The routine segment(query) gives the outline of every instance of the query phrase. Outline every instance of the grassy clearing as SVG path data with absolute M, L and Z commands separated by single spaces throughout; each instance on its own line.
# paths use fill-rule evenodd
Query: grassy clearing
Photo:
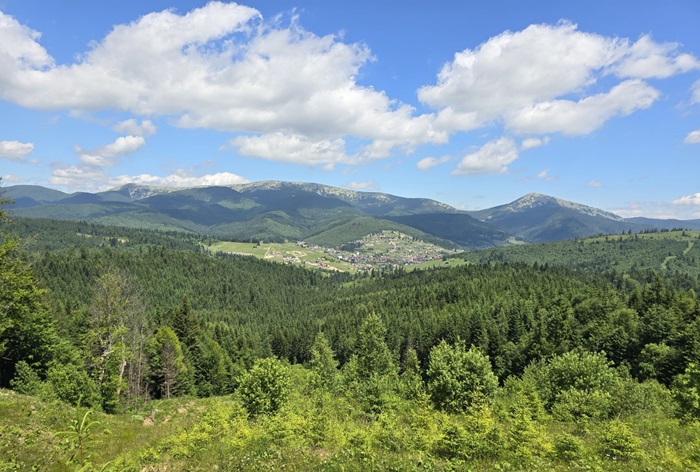
M 312 268 L 319 268 L 327 270 L 334 270 L 350 272 L 355 272 L 356 268 L 351 264 L 340 260 L 322 251 L 301 247 L 294 243 L 287 243 L 281 244 L 277 243 L 265 244 L 266 243 L 232 242 L 223 241 L 215 243 L 208 247 L 211 251 L 218 252 L 253 256 L 258 258 L 282 263 L 303 265 Z

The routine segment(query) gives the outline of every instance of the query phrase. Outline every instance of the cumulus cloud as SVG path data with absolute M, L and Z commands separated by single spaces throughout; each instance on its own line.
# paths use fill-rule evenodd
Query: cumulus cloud
M 562 100 L 543 101 L 521 109 L 509 114 L 505 119 L 507 126 L 520 132 L 535 133 L 546 133 L 559 132 L 566 135 L 585 135 L 601 127 L 606 121 L 615 116 L 623 116 L 628 115 L 638 110 L 650 107 L 660 94 L 658 90 L 639 80 L 628 80 L 614 87 L 609 92 L 589 96 L 577 101 L 561 99 Z
M 339 138 L 350 135 L 371 142 L 363 151 L 366 158 L 385 158 L 395 146 L 409 151 L 420 144 L 447 142 L 448 133 L 435 127 L 433 115 L 414 116 L 415 108 L 391 99 L 382 91 L 359 85 L 356 80 L 360 67 L 375 59 L 364 44 L 346 44 L 334 35 L 318 36 L 304 30 L 293 19 L 288 27 L 263 22 L 258 10 L 230 3 L 212 2 L 183 15 L 170 10 L 149 14 L 129 24 L 118 25 L 75 63 L 57 66 L 39 43 L 40 35 L 19 23 L 10 16 L 0 13 L 4 28 L 0 29 L 0 98 L 31 108 L 93 111 L 105 109 L 124 110 L 139 116 L 170 115 L 177 126 L 269 135 L 279 133 L 289 136 L 302 136 L 310 141 L 336 143 Z M 138 125 L 134 122 L 118 126 L 125 130 Z M 145 132 L 137 133 L 129 129 L 130 135 L 145 136 Z M 320 160 L 310 154 L 308 164 Z
M 24 143 L 17 141 L 0 141 L 0 158 L 7 158 L 13 160 L 21 160 L 32 152 L 34 148 L 34 143 Z
M 257 136 L 240 136 L 234 139 L 229 143 L 229 147 L 236 148 L 240 155 L 270 160 L 315 166 L 319 164 L 333 164 L 340 163 L 351 164 L 356 163 L 361 159 L 357 156 L 348 156 L 345 151 L 345 143 L 343 139 L 322 140 L 314 141 L 302 135 L 288 135 L 281 133 L 273 133 Z
M 689 132 L 684 141 L 685 144 L 696 144 L 700 143 L 700 129 Z
M 318 36 L 301 28 L 293 17 L 287 25 L 280 21 L 265 21 L 258 10 L 237 4 L 214 1 L 181 15 L 173 10 L 150 13 L 128 24 L 117 25 L 73 62 L 58 65 L 41 43 L 41 34 L 0 11 L 0 99 L 34 109 L 88 112 L 113 109 L 139 117 L 118 123 L 113 128 L 127 137 L 144 138 L 157 131 L 148 116 L 169 116 L 173 125 L 186 128 L 210 128 L 239 134 L 232 145 L 248 156 L 307 165 L 354 164 L 390 156 L 396 149 L 407 153 L 424 144 L 445 144 L 453 133 L 501 123 L 516 133 L 580 135 L 590 133 L 612 118 L 649 107 L 659 98 L 659 92 L 644 80 L 664 78 L 700 67 L 696 57 L 681 52 L 677 43 L 659 43 L 645 35 L 634 41 L 579 31 L 575 24 L 532 25 L 518 32 L 507 31 L 476 47 L 459 52 L 439 73 L 436 84 L 419 88 L 418 99 L 436 111 L 419 115 L 415 107 L 393 99 L 384 92 L 357 82 L 362 67 L 375 59 L 367 45 L 345 42 L 337 35 Z M 98 153 L 87 152 L 84 161 L 103 166 L 115 161 Z M 612 84 L 601 90 L 602 77 Z M 695 100 L 700 102 L 700 92 L 696 86 Z
M 4 183 L 19 184 L 27 182 L 27 179 L 24 178 L 16 175 L 11 174 L 1 175 L 0 178 L 1 182 Z
M 376 190 L 377 188 L 376 184 L 372 181 L 368 181 L 360 182 L 353 181 L 347 184 L 348 187 L 354 190 Z
M 444 156 L 439 158 L 431 157 L 427 157 L 420 160 L 416 165 L 417 168 L 422 171 L 426 171 L 438 165 L 448 162 L 451 158 L 448 156 Z
M 601 181 L 594 180 L 587 182 L 587 186 L 596 188 L 603 187 L 603 185 Z
M 122 121 L 113 126 L 112 129 L 118 133 L 133 136 L 147 137 L 155 134 L 157 129 L 151 120 L 142 120 L 140 125 L 136 119 L 127 119 L 129 120 Z
M 62 166 L 58 165 L 53 168 L 49 183 L 58 186 L 89 191 L 101 191 L 130 183 L 145 185 L 180 187 L 213 186 L 221 186 L 248 183 L 249 179 L 233 173 L 224 172 L 199 176 L 193 175 L 191 171 L 178 170 L 168 176 L 159 176 L 147 174 L 110 176 L 104 169 L 85 165 L 80 166 Z
M 453 175 L 474 174 L 482 174 L 505 173 L 508 169 L 508 165 L 517 159 L 519 155 L 516 144 L 509 138 L 503 137 L 487 143 L 475 152 L 464 157 L 452 173 Z
M 621 77 L 625 77 L 645 79 L 652 78 L 667 78 L 677 74 L 700 69 L 700 61 L 690 54 L 678 52 L 680 45 L 676 43 L 655 43 L 649 35 L 644 35 L 631 45 L 627 39 L 620 48 L 622 52 L 621 57 L 614 67 L 615 74 Z
M 690 195 L 681 197 L 677 199 L 672 201 L 672 204 L 678 206 L 700 206 L 700 193 Z
M 89 150 L 85 150 L 78 146 L 75 147 L 75 151 L 78 155 L 78 158 L 84 163 L 91 166 L 97 166 L 112 167 L 118 163 L 120 157 L 130 154 L 138 150 L 145 145 L 145 139 L 141 136 L 125 136 L 119 138 L 114 142 L 107 145 Z
M 523 140 L 521 144 L 521 150 L 525 150 L 543 146 L 550 142 L 550 137 L 545 137 L 543 138 L 528 138 Z
M 680 53 L 676 43 L 656 43 L 648 36 L 642 36 L 637 42 L 579 31 L 574 24 L 564 22 L 557 25 L 532 25 L 519 32 L 505 32 L 490 39 L 476 48 L 456 53 L 453 61 L 445 65 L 440 72 L 435 85 L 422 87 L 418 92 L 421 102 L 440 110 L 438 118 L 444 113 L 452 117 L 462 117 L 464 124 L 460 129 L 472 129 L 500 119 L 510 130 L 520 133 L 546 133 L 559 132 L 571 135 L 588 134 L 609 119 L 649 107 L 659 96 L 659 92 L 642 80 L 649 78 L 662 78 L 700 68 L 700 63 L 694 56 Z M 589 92 L 603 77 L 616 77 L 619 81 L 609 91 L 593 94 Z M 461 120 L 443 118 L 457 129 Z
M 114 185 L 123 185 L 129 183 L 133 183 L 146 185 L 181 187 L 214 186 L 225 186 L 238 184 L 249 183 L 249 179 L 233 173 L 224 172 L 213 174 L 207 174 L 200 176 L 195 176 L 183 170 L 179 170 L 172 174 L 167 176 L 156 176 L 147 174 L 133 175 L 134 176 L 123 175 L 110 179 L 110 183 Z
M 57 166 L 52 169 L 51 177 L 49 179 L 49 183 L 53 185 L 65 187 L 72 189 L 77 189 L 91 191 L 97 191 L 109 188 L 109 176 L 102 168 L 87 166 Z

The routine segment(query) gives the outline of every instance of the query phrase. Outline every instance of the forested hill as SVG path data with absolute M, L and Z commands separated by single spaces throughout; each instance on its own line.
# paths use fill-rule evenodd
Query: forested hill
M 679 221 L 675 220 L 627 219 L 596 208 L 540 194 L 529 194 L 510 203 L 470 213 L 427 198 L 408 198 L 377 192 L 361 192 L 312 183 L 265 181 L 240 185 L 185 188 L 157 187 L 130 184 L 103 192 L 92 193 L 80 192 L 69 194 L 37 186 L 23 185 L 7 187 L 4 192 L 14 201 L 14 216 L 82 221 L 117 226 L 186 232 L 238 241 L 294 241 L 307 240 L 335 248 L 381 230 L 399 231 L 419 239 L 450 248 L 455 246 L 472 249 L 506 245 L 517 241 L 544 242 L 603 234 L 671 228 L 700 229 L 700 220 Z
M 524 263 L 530 265 L 552 265 L 571 268 L 594 273 L 615 273 L 626 274 L 653 271 L 681 280 L 691 278 L 690 286 L 700 280 L 700 231 L 656 230 L 635 234 L 612 235 L 547 243 L 487 249 L 482 251 L 464 252 L 454 257 L 473 263 Z
M 325 273 L 238 256 L 211 255 L 200 250 L 197 237 L 137 230 L 115 231 L 83 223 L 69 237 L 60 225 L 28 244 L 28 256 L 15 238 L 7 235 L 10 228 L 29 233 L 21 221 L 2 226 L 0 252 L 0 298 L 5 314 L 0 323 L 0 386 L 32 397 L 0 392 L 0 464 L 5 468 L 65 470 L 65 463 L 88 470 L 188 469 L 196 465 L 204 469 L 385 470 L 454 470 L 459 468 L 533 470 L 642 470 L 684 470 L 698 458 L 700 427 L 685 427 L 700 417 L 700 306 L 697 277 L 668 274 L 680 242 L 692 258 L 698 234 L 630 235 L 620 240 L 571 242 L 570 261 L 580 254 L 578 268 L 553 263 L 562 246 L 531 246 L 552 260 L 496 262 L 496 251 L 483 260 L 452 268 L 405 272 L 400 269 L 357 276 Z M 665 268 L 652 271 L 627 262 L 645 259 L 655 245 L 666 246 Z M 73 422 L 51 402 L 90 407 L 101 423 L 87 426 L 84 408 Z M 96 434 L 112 424 L 113 436 L 101 447 Z M 615 260 L 584 255 L 589 247 Z M 624 252 L 601 249 L 613 243 Z

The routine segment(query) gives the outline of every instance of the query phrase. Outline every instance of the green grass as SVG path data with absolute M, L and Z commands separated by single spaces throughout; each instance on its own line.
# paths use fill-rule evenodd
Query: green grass
M 310 268 L 324 268 L 328 270 L 335 270 L 351 272 L 357 271 L 351 264 L 341 261 L 323 252 L 301 247 L 294 243 L 272 243 L 268 244 L 264 243 L 232 242 L 223 241 L 215 243 L 208 247 L 211 251 L 253 256 L 257 258 L 276 262 L 303 265 Z M 321 263 L 326 267 L 321 267 Z

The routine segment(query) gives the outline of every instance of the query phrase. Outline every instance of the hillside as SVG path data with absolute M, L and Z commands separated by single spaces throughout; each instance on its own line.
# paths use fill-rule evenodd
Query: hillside
M 700 280 L 673 264 L 696 257 L 697 233 L 664 232 L 522 246 L 536 262 L 493 262 L 517 248 L 498 248 L 464 254 L 494 257 L 452 268 L 406 272 L 402 270 L 376 271 L 358 276 L 316 271 L 239 256 L 212 255 L 199 249 L 213 240 L 179 232 L 168 233 L 52 220 L 18 219 L 0 227 L 27 235 L 28 260 L 9 238 L 0 242 L 0 299 L 12 301 L 0 330 L 0 467 L 11 470 L 271 470 L 389 470 L 456 470 L 468 463 L 471 469 L 550 470 L 687 470 L 700 448 L 693 419 L 700 416 L 695 400 Z M 389 255 L 397 241 L 376 237 L 353 249 L 360 255 L 370 246 Z M 125 334 L 113 349 L 105 343 L 106 327 Z M 661 265 L 654 273 L 634 265 L 645 258 Z M 574 269 L 554 263 L 556 256 L 570 260 Z M 101 368 L 96 352 L 108 357 Z M 121 300 L 114 310 L 109 309 L 111 300 Z
M 25 186 L 7 187 L 7 196 L 17 200 L 12 212 L 17 216 L 89 221 L 116 226 L 191 232 L 237 241 L 294 241 L 305 240 L 334 247 L 359 239 L 371 233 L 386 230 L 396 230 L 448 248 L 458 247 L 473 248 L 504 244 L 508 236 L 499 230 L 485 225 L 449 206 L 429 199 L 406 198 L 375 192 L 359 192 L 316 184 L 267 181 L 229 187 L 173 188 L 140 186 L 131 184 L 104 192 L 67 194 L 39 187 Z M 447 228 L 444 223 L 434 225 L 441 215 L 454 215 L 455 224 Z
M 276 242 L 308 240 L 313 243 L 333 247 L 345 244 L 374 232 L 396 230 L 447 248 L 477 249 L 507 245 L 516 242 L 543 242 L 651 229 L 700 229 L 700 220 L 658 220 L 646 218 L 625 219 L 606 211 L 540 194 L 529 194 L 511 203 L 473 212 L 461 211 L 443 203 L 428 199 L 400 197 L 378 192 L 362 192 L 311 183 L 264 181 L 240 185 L 184 188 L 143 186 L 132 184 L 93 194 L 82 192 L 69 194 L 36 186 L 15 186 L 6 188 L 6 195 L 16 201 L 11 212 L 17 216 L 87 221 L 116 226 L 196 233 L 234 241 L 267 241 Z
M 498 248 L 462 253 L 456 257 L 475 264 L 494 263 L 519 263 L 567 267 L 593 273 L 612 272 L 636 272 L 653 271 L 700 281 L 700 231 L 673 231 L 663 230 L 636 234 L 614 235 L 573 240 Z

